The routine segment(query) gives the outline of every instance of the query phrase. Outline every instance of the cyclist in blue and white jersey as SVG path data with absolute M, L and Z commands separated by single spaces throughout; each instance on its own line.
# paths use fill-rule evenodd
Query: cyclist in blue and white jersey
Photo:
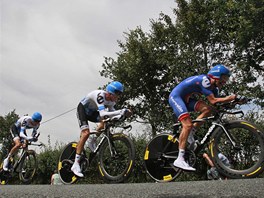
M 202 112 L 197 118 L 198 119 L 209 116 L 212 111 L 211 107 L 203 101 L 192 98 L 192 95 L 196 94 L 200 94 L 204 95 L 211 104 L 229 102 L 235 99 L 237 95 L 232 95 L 220 98 L 218 95 L 219 90 L 228 80 L 231 74 L 228 68 L 220 64 L 215 66 L 209 71 L 207 75 L 204 74 L 190 77 L 184 80 L 174 88 L 170 94 L 169 99 L 169 103 L 178 119 L 182 124 L 182 129 L 181 133 L 179 137 L 179 151 L 178 158 L 174 162 L 174 166 L 182 169 L 191 171 L 195 171 L 195 168 L 191 167 L 184 159 L 185 150 L 187 141 L 192 147 L 192 149 L 195 149 L 195 141 L 193 135 L 196 130 L 202 123 L 192 123 L 189 112 L 193 111 Z
M 37 141 L 36 135 L 42 119 L 42 115 L 38 112 L 36 112 L 31 116 L 24 116 L 18 119 L 16 123 L 12 125 L 11 129 L 10 131 L 13 138 L 14 144 L 15 144 L 8 154 L 7 158 L 4 159 L 3 163 L 3 167 L 4 171 L 7 171 L 8 169 L 9 162 L 9 158 L 14 155 L 17 151 L 23 144 L 23 140 L 30 141 Z M 31 136 L 28 136 L 26 132 L 27 129 L 33 129 L 32 132 Z
M 118 81 L 114 81 L 106 86 L 106 91 L 102 90 L 95 90 L 91 92 L 85 97 L 81 100 L 77 108 L 77 115 L 81 132 L 80 140 L 77 145 L 76 152 L 75 161 L 71 168 L 74 174 L 79 177 L 83 177 L 84 176 L 81 171 L 79 163 L 80 161 L 80 155 L 83 150 L 86 141 L 89 137 L 88 144 L 89 148 L 93 151 L 96 146 L 94 140 L 89 138 L 90 130 L 89 126 L 88 121 L 94 122 L 98 122 L 99 124 L 97 128 L 97 132 L 104 128 L 104 119 L 116 117 L 116 118 L 127 117 L 131 115 L 131 111 L 127 109 L 115 110 L 114 107 L 117 101 L 119 96 L 123 93 L 124 88 L 122 84 Z

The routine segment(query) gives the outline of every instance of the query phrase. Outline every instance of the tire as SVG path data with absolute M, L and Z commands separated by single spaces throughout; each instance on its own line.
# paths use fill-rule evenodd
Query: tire
M 7 178 L 6 173 L 3 169 L 3 163 L 1 163 L 0 168 L 0 185 L 3 185 L 7 184 L 8 180 L 8 176 Z
M 239 148 L 234 148 L 231 144 L 224 131 L 219 127 L 216 128 L 212 135 L 212 139 L 210 145 L 211 156 L 217 168 L 220 173 L 228 178 L 240 179 L 241 178 L 253 178 L 257 176 L 263 172 L 264 150 L 264 140 L 263 133 L 253 124 L 247 121 L 232 121 L 224 125 L 226 129 Z M 230 167 L 219 158 L 219 152 L 226 156 L 230 163 Z
M 177 176 L 178 177 L 182 170 L 175 167 L 173 167 L 173 163 L 176 158 L 177 158 L 178 154 L 178 140 L 174 138 L 173 139 L 173 135 L 164 133 L 156 136 L 148 143 L 146 148 L 144 157 L 145 167 L 147 172 L 150 176 L 153 179 L 157 182 L 169 182 L 175 180 Z M 168 155 L 166 156 L 171 156 L 170 158 L 164 157 L 163 154 Z
M 98 157 L 98 163 L 99 171 L 102 177 L 106 182 L 111 183 L 119 183 L 123 182 L 128 178 L 132 171 L 134 166 L 135 154 L 135 148 L 133 143 L 131 139 L 124 134 L 120 133 L 116 134 L 113 134 L 111 138 L 112 144 L 116 152 L 116 156 L 111 156 L 111 154 L 109 144 L 107 138 L 103 141 L 99 151 Z
M 25 184 L 30 184 L 36 172 L 37 167 L 37 163 L 36 154 L 34 150 L 28 150 L 28 152 L 27 150 L 21 160 L 19 167 L 19 177 L 21 182 Z
M 78 179 L 78 178 L 71 170 L 71 168 L 74 162 L 76 153 L 77 142 L 71 142 L 65 146 L 59 158 L 58 168 L 58 172 L 62 182 L 65 184 L 71 184 L 75 183 Z

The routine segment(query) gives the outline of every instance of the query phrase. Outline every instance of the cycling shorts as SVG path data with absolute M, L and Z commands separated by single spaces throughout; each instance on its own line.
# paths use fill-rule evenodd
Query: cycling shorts
M 187 104 L 180 96 L 170 96 L 169 101 L 170 106 L 172 107 L 175 114 L 179 121 L 183 120 L 185 118 L 190 116 L 189 112 L 194 111 L 198 108 L 198 106 L 201 101 L 195 100 L 197 99 L 190 98 Z
M 79 103 L 78 107 L 77 108 L 77 116 L 79 124 L 79 126 L 81 130 L 88 129 L 89 129 L 89 125 L 88 121 L 95 122 L 99 122 L 100 120 L 100 116 L 98 111 L 89 111 L 87 115 L 87 111 L 86 113 L 85 109 L 82 103 Z
M 14 140 L 21 137 L 19 135 L 20 131 L 15 125 L 16 124 L 13 124 L 10 130 L 11 135 L 13 139 Z

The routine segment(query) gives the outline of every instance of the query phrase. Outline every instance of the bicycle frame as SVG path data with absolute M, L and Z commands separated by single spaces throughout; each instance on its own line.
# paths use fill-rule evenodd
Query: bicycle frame
M 24 157 L 26 153 L 27 152 L 29 151 L 28 148 L 29 145 L 38 146 L 42 146 L 42 144 L 34 144 L 30 142 L 31 143 L 26 143 L 26 146 L 24 147 L 19 148 L 22 149 L 22 152 L 18 159 L 17 161 L 16 159 L 16 161 L 12 169 L 13 169 L 12 172 L 18 168 L 20 163 L 21 163 L 21 161 Z
M 212 116 L 196 120 L 193 120 L 193 122 L 199 122 L 211 120 L 216 120 L 218 121 L 213 121 L 211 126 L 209 127 L 208 131 L 203 138 L 200 143 L 200 145 L 204 145 L 205 143 L 209 141 L 211 135 L 217 127 L 223 128 L 222 129 L 225 133 L 227 137 L 231 143 L 233 147 L 236 147 L 236 143 L 235 142 L 231 136 L 223 125 L 224 122 L 222 120 L 223 115 L 226 114 L 240 114 L 244 115 L 243 111 L 229 112 L 226 111 L 218 117 L 216 116 Z
M 12 169 L 12 172 L 16 170 L 24 156 L 26 152 L 26 149 L 23 149 L 21 154 L 19 158 L 18 157 L 18 161 L 17 159 Z
M 224 121 L 222 119 L 223 115 L 228 114 L 242 114 L 242 116 L 244 115 L 243 111 L 228 112 L 226 111 L 220 115 L 212 116 L 194 120 L 192 120 L 192 123 L 209 121 L 212 120 L 214 120 L 209 128 L 207 132 L 201 140 L 196 150 L 195 151 L 196 155 L 202 149 L 207 142 L 209 142 L 211 136 L 215 129 L 218 127 L 222 128 L 222 129 L 225 133 L 227 137 L 231 143 L 233 147 L 237 147 L 235 142 L 232 137 L 226 129 L 223 124 L 224 124 Z M 174 123 L 175 130 L 181 125 L 180 123 L 176 123 L 175 125 Z M 176 133 L 173 138 L 178 138 L 178 136 Z M 167 147 L 166 145 L 165 150 Z M 167 155 L 166 157 L 168 157 Z
M 101 146 L 105 139 L 107 139 L 108 145 L 109 143 L 110 152 L 112 157 L 116 155 L 117 154 L 112 143 L 110 136 L 112 135 L 111 130 L 111 125 L 108 123 L 106 123 L 106 125 L 99 137 L 102 136 L 103 136 L 97 145 L 93 153 L 92 151 L 89 156 L 89 162 L 91 162 L 98 152 L 100 150 Z M 94 132 L 90 132 L 90 135 L 97 134 L 99 133 L 96 131 L 92 131 Z M 128 125 L 128 126 L 123 127 L 123 129 L 133 128 L 130 126 L 132 125 Z

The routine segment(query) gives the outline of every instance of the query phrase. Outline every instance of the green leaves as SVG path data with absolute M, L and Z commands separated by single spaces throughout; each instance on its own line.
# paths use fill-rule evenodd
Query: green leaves
M 166 14 L 161 13 L 159 19 L 155 21 L 151 19 L 151 25 L 149 33 L 144 32 L 140 27 L 125 33 L 125 41 L 117 41 L 121 50 L 117 54 L 117 59 L 109 58 L 105 58 L 101 75 L 114 80 L 119 80 L 125 84 L 125 95 L 122 101 L 126 101 L 135 109 L 134 113 L 140 118 L 150 123 L 153 135 L 164 126 L 164 123 L 170 127 L 171 117 L 168 112 L 172 113 L 172 109 L 168 108 L 168 96 L 170 92 L 177 83 L 188 77 L 198 73 L 207 73 L 210 67 L 218 63 L 225 64 L 233 70 L 233 83 L 228 87 L 229 93 L 235 93 L 255 98 L 256 103 L 263 108 L 263 86 L 260 85 L 264 70 L 263 66 L 264 46 L 263 40 L 264 36 L 264 13 L 263 15 L 264 2 L 260 0 L 253 0 L 240 2 L 232 0 L 225 1 L 223 0 L 192 0 L 188 1 L 184 0 L 176 0 L 177 6 L 174 10 L 175 16 L 175 21 Z

